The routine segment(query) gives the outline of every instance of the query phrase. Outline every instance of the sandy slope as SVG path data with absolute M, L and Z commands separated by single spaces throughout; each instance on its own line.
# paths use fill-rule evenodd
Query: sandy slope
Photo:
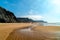
M 0 40 L 6 40 L 6 39 L 13 30 L 21 28 L 28 27 L 32 25 L 31 23 L 0 23 Z

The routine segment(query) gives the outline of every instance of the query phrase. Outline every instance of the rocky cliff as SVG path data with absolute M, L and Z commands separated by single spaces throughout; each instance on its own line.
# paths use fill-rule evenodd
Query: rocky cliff
M 17 22 L 17 20 L 15 16 L 12 12 L 8 11 L 5 9 L 1 7 L 0 8 L 0 22 L 3 23 L 13 23 Z

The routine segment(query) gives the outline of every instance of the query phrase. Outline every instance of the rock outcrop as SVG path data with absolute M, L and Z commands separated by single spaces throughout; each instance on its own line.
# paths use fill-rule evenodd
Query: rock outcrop
M 5 9 L 1 7 L 0 8 L 0 22 L 3 23 L 13 23 L 17 22 L 17 20 L 15 16 L 12 12 L 8 11 Z

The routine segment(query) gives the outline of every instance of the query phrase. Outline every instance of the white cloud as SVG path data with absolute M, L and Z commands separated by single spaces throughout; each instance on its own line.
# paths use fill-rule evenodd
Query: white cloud
M 48 13 L 56 15 L 60 15 L 60 0 L 49 0 L 49 5 L 53 7 L 54 8 L 50 9 L 50 11 Z
M 51 0 L 51 3 L 56 5 L 60 5 L 60 0 Z
M 40 16 L 40 12 L 39 12 L 35 10 L 32 9 L 27 12 L 29 15 L 35 15 L 39 14 Z
M 49 22 L 60 22 L 60 0 L 47 0 L 48 2 L 48 7 L 46 4 L 46 8 L 47 7 L 49 11 L 43 14 L 44 18 L 45 16 L 44 20 L 47 20 Z M 49 8 L 50 6 L 50 10 Z
M 41 14 L 40 16 L 40 13 L 32 9 L 26 13 L 28 13 L 28 15 L 26 16 L 22 16 L 25 17 L 35 20 L 42 20 L 43 18 Z
M 24 16 L 22 17 L 29 18 L 35 20 L 42 20 L 44 18 L 42 16 L 38 15 L 26 15 L 28 16 Z

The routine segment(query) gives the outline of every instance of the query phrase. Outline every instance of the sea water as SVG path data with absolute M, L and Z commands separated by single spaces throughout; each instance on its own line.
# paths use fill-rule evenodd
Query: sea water
M 44 26 L 60 26 L 60 23 L 43 23 Z

